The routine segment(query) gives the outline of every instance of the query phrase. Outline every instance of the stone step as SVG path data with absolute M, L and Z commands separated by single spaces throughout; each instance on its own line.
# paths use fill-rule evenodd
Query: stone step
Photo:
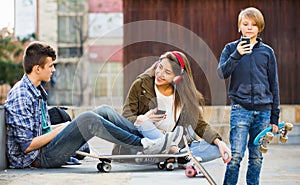
M 300 144 L 300 123 L 293 123 L 294 126 L 292 130 L 288 134 L 288 140 L 286 144 L 292 145 L 296 144 Z M 211 123 L 212 127 L 220 134 L 224 142 L 229 143 L 229 130 L 230 132 L 229 124 L 219 124 Z M 282 144 L 279 140 L 279 136 L 275 136 L 272 141 L 271 143 L 274 144 Z
M 1 106 L 0 104 L 0 170 L 2 170 L 6 168 L 7 167 L 6 150 L 6 146 L 5 142 L 6 134 L 5 118 L 5 115 L 4 106 Z

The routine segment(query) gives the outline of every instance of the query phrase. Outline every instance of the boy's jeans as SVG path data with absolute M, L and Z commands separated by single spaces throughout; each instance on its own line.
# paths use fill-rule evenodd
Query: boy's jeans
M 103 105 L 92 111 L 88 111 L 79 115 L 79 116 L 72 121 L 47 145 L 40 149 L 40 153 L 37 160 L 38 167 L 43 168 L 59 167 L 64 164 L 67 159 L 87 141 L 93 137 L 96 136 L 111 142 L 132 148 L 142 149 L 141 139 L 142 137 L 140 133 L 136 130 L 132 123 L 120 115 L 107 105 Z M 101 116 L 103 113 L 106 117 Z
M 232 155 L 232 160 L 228 163 L 225 175 L 224 185 L 233 185 L 237 184 L 239 173 L 240 163 L 243 157 L 247 145 L 249 150 L 248 165 L 246 180 L 248 185 L 258 185 L 259 183 L 260 174 L 262 163 L 263 158 L 258 146 L 254 146 L 253 142 L 256 136 L 270 124 L 270 111 L 255 111 L 247 110 L 237 104 L 231 106 L 230 131 L 230 140 Z M 246 144 L 248 139 L 248 145 Z

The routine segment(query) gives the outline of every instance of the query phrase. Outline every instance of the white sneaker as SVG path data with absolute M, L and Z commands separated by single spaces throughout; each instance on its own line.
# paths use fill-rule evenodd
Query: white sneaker
M 144 149 L 143 152 L 145 154 L 157 154 L 168 153 L 170 149 L 171 145 L 172 142 L 175 134 L 174 134 L 171 132 L 167 132 L 164 136 L 155 140 L 151 140 L 147 138 L 143 138 L 141 141 L 142 144 Z
M 183 133 L 184 130 L 182 126 L 176 126 L 176 127 L 173 132 L 174 134 L 173 140 L 172 141 L 171 146 L 175 146 L 178 147 L 178 145 L 182 139 Z

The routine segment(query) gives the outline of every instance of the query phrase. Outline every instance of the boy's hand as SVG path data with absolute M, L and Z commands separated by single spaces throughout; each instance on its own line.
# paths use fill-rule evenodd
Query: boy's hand
M 272 126 L 272 131 L 273 133 L 278 132 L 278 125 L 270 123 L 270 126 Z
M 248 42 L 244 41 L 241 41 L 237 46 L 237 51 L 242 55 L 246 54 L 250 54 L 252 51 L 250 47 L 251 44 L 245 44 Z

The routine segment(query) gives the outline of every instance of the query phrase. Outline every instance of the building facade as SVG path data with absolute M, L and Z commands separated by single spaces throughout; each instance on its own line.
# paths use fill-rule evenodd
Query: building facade
M 96 106 L 104 103 L 112 105 L 122 105 L 123 91 L 123 78 L 122 65 L 123 55 L 122 51 L 123 39 L 123 23 L 122 0 L 114 0 L 110 1 L 100 0 L 80 0 L 74 1 L 68 0 L 64 1 L 42 0 L 37 0 L 37 28 L 36 30 L 37 40 L 48 42 L 57 50 L 58 55 L 56 68 L 56 72 L 52 79 L 51 83 L 45 85 L 49 93 L 49 104 L 56 105 L 87 106 Z

